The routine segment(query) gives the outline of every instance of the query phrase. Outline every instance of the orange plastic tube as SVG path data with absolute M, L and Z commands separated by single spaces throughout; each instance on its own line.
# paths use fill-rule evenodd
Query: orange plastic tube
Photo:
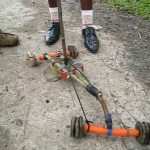
M 121 136 L 125 137 L 129 136 L 131 137 L 135 137 L 139 136 L 139 131 L 135 129 L 112 129 L 110 132 L 110 130 L 106 128 L 93 125 L 90 125 L 89 133 L 100 134 L 108 135 L 109 132 L 109 136 L 111 132 L 111 135 L 116 136 Z M 88 128 L 88 124 L 84 124 L 84 131 L 87 132 Z
M 39 58 L 40 60 L 44 60 L 44 55 L 40 55 Z
M 59 54 L 55 52 L 53 53 L 49 53 L 49 56 L 51 57 L 55 57 Z M 44 60 L 44 55 L 40 55 L 39 58 L 40 60 Z M 70 56 L 71 55 L 70 51 L 67 51 L 67 56 Z M 62 54 L 63 54 L 63 53 L 62 52 Z

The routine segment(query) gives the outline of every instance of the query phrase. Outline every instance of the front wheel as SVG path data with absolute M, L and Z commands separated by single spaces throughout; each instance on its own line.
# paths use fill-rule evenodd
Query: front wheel
M 26 59 L 27 60 L 30 67 L 37 66 L 39 64 L 39 60 L 35 52 L 27 52 Z

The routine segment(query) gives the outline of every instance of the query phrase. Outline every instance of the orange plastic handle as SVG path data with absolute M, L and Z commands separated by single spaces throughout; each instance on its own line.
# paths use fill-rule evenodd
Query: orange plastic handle
M 139 131 L 135 129 L 114 129 L 110 130 L 106 128 L 93 125 L 90 125 L 89 132 L 90 133 L 99 134 L 110 135 L 110 134 L 114 136 L 121 136 L 125 137 L 129 136 L 131 137 L 135 137 L 139 136 Z M 88 128 L 88 124 L 84 124 L 84 131 L 87 132 Z
M 51 57 L 55 57 L 58 56 L 58 53 L 54 52 L 55 53 L 51 53 L 47 54 Z M 39 58 L 40 60 L 44 60 L 44 55 L 40 55 Z M 71 54 L 71 52 L 69 51 L 67 51 L 67 56 L 70 56 Z M 63 53 L 62 52 L 62 54 L 63 54 Z

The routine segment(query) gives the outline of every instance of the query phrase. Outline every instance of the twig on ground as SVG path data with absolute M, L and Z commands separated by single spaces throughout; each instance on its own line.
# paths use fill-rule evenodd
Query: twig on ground
M 28 119 L 31 106 L 31 103 L 30 103 L 27 111 L 25 120 L 24 129 L 24 135 L 23 135 L 25 139 L 26 130 L 28 121 Z
M 136 79 L 145 83 L 150 85 L 150 81 L 149 81 L 135 77 Z
M 141 40 L 142 38 L 141 33 L 139 32 L 138 33 Z

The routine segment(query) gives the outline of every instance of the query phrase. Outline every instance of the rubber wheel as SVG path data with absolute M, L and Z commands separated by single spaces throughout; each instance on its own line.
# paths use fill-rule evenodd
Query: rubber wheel
M 70 135 L 70 137 L 75 137 L 75 126 L 77 118 L 78 117 L 73 116 L 75 117 L 72 117 L 71 122 Z
M 70 51 L 71 52 L 71 56 L 70 57 L 74 59 L 78 57 L 79 53 L 75 46 L 71 45 L 68 46 L 68 51 Z
M 149 129 L 148 131 L 146 126 L 145 128 L 145 123 L 137 122 L 135 128 L 135 129 L 139 130 L 139 135 L 140 136 L 136 137 L 136 139 L 140 144 L 144 145 L 148 143 L 147 141 L 149 140 L 147 135 L 149 134 Z
M 32 67 L 38 65 L 38 62 L 37 58 L 36 53 L 32 52 L 27 52 L 27 56 L 26 60 L 28 60 L 29 66 Z
M 79 136 L 80 140 L 83 136 L 83 117 L 81 115 L 79 118 L 79 123 L 80 129 Z
M 80 127 L 79 118 L 78 116 L 75 124 L 75 138 L 79 138 L 80 132 Z

